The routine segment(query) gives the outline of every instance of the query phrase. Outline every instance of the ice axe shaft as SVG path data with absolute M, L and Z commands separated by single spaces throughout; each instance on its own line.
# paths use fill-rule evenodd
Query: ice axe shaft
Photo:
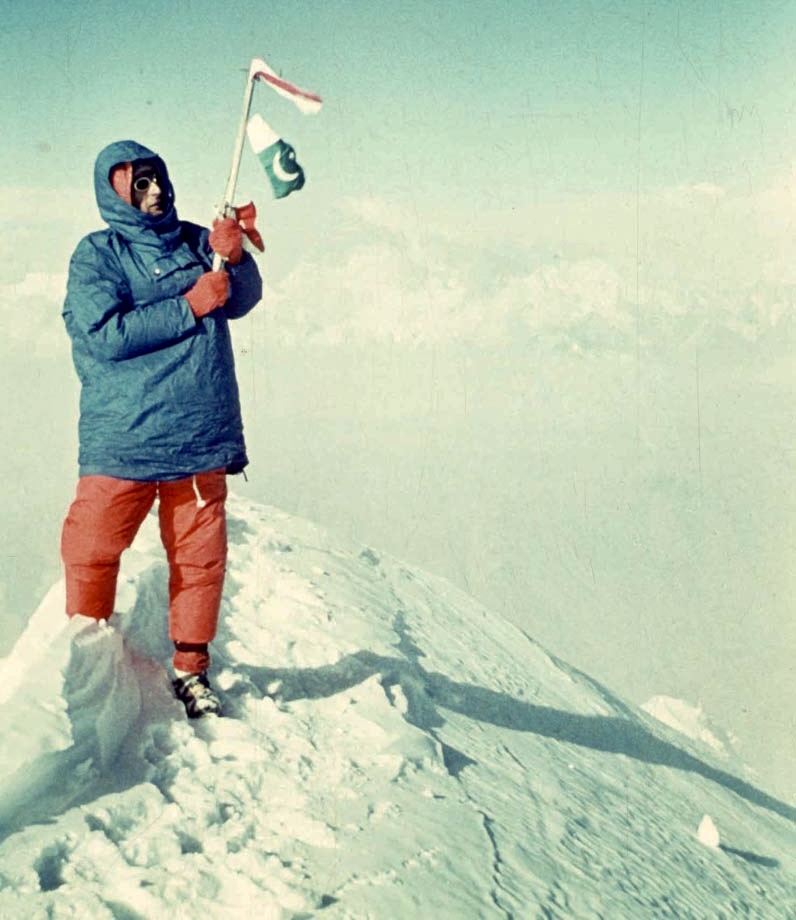
M 255 79 L 250 69 L 247 75 L 242 112 L 234 147 L 231 167 L 222 204 L 218 211 L 220 217 L 230 216 L 234 209 L 231 203 L 234 197 L 246 134 L 246 130 L 251 104 Z M 213 260 L 213 270 L 217 271 L 222 267 L 224 259 L 216 253 Z M 251 240 L 251 234 L 243 226 L 244 230 Z M 254 230 L 252 217 L 251 229 Z M 243 210 L 249 206 L 244 206 Z M 252 241 L 257 245 L 254 239 Z

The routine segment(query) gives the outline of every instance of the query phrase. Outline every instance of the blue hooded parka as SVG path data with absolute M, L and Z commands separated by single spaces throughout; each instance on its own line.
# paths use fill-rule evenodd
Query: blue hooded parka
M 239 398 L 228 321 L 246 315 L 261 300 L 262 284 L 255 260 L 246 252 L 238 265 L 228 267 L 231 293 L 226 305 L 197 320 L 183 294 L 213 265 L 207 229 L 178 219 L 174 204 L 174 193 L 164 162 L 150 149 L 130 140 L 112 143 L 97 155 L 94 178 L 97 205 L 108 228 L 89 234 L 79 242 L 70 262 L 67 295 L 62 314 L 72 342 L 73 361 L 81 384 L 79 435 L 79 475 L 99 474 L 125 479 L 148 481 L 174 480 L 221 467 L 237 473 L 247 464 Z M 162 215 L 145 214 L 119 196 L 110 183 L 113 166 L 144 159 L 153 162 L 164 182 Z

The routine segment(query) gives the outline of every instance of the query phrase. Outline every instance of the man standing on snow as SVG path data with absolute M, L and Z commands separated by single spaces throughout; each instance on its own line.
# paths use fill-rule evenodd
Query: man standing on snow
M 95 160 L 94 183 L 99 212 L 109 228 L 91 233 L 80 241 L 71 259 L 63 314 L 81 387 L 79 434 L 79 478 L 76 495 L 63 525 L 61 548 L 65 569 L 67 614 L 108 619 L 113 612 L 121 553 L 128 548 L 157 497 L 161 535 L 170 566 L 169 634 L 174 643 L 175 692 L 191 718 L 220 711 L 220 701 L 208 682 L 209 645 L 216 633 L 226 562 L 226 474 L 240 472 L 247 463 L 228 321 L 245 315 L 260 301 L 263 286 L 254 259 L 243 251 L 241 227 L 231 217 L 217 222 L 211 231 L 178 219 L 166 165 L 156 153 L 133 141 L 120 141 L 107 146 Z M 227 271 L 211 271 L 214 252 L 226 259 Z

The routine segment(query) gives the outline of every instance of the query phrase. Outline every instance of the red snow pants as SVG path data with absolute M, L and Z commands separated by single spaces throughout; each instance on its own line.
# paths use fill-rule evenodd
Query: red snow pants
M 174 481 L 152 482 L 130 481 L 99 475 L 82 476 L 62 529 L 61 553 L 65 569 L 67 616 L 78 614 L 105 620 L 113 613 L 121 553 L 130 546 L 157 497 L 160 532 L 169 565 L 169 636 L 175 644 L 174 668 L 198 674 L 210 664 L 206 645 L 215 638 L 226 566 L 227 544 L 225 508 L 226 493 L 226 471 L 221 469 Z

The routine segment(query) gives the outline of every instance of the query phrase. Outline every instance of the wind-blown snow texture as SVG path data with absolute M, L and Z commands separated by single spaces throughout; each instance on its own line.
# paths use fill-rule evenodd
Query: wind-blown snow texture
M 399 920 L 403 918 L 619 918 L 796 917 L 796 809 L 762 791 L 720 743 L 701 744 L 631 707 L 448 584 L 367 548 L 342 545 L 309 524 L 233 496 L 229 504 L 231 557 L 214 673 L 228 716 L 189 723 L 171 695 L 164 663 L 171 653 L 165 630 L 166 576 L 152 517 L 125 559 L 113 627 L 62 617 L 62 585 L 52 589 L 9 657 L 0 663 L 0 825 L 0 918 L 15 918 L 299 918 Z M 660 700 L 654 708 L 700 734 L 700 714 Z M 702 844 L 696 832 L 707 813 L 720 834 L 720 846 Z

